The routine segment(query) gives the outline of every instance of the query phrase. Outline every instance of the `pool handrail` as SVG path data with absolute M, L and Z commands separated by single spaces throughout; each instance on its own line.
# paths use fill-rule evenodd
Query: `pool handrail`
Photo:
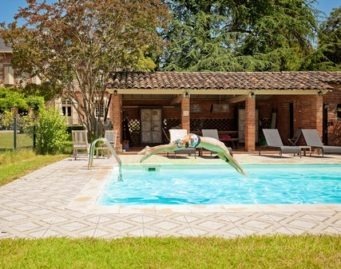
M 98 142 L 102 142 L 107 146 L 111 153 L 114 157 L 117 162 L 119 166 L 119 176 L 118 181 L 122 180 L 122 168 L 121 170 L 122 163 L 121 159 L 118 156 L 115 151 L 115 150 L 110 143 L 106 138 L 97 138 L 99 139 L 95 139 L 91 144 L 89 153 L 88 164 L 88 169 L 92 168 L 94 155 L 96 144 Z

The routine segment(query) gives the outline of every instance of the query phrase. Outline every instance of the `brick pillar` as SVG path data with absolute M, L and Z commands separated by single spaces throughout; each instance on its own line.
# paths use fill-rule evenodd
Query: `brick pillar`
M 256 125 L 255 119 L 256 112 L 255 105 L 255 98 L 254 96 L 250 96 L 246 98 L 245 103 L 245 150 L 249 152 L 255 151 L 255 123 Z
M 122 143 L 121 139 L 122 135 L 122 96 L 118 94 L 113 94 L 112 96 L 111 109 L 111 119 L 114 131 L 115 130 L 117 130 L 118 135 L 117 137 L 116 150 L 118 151 L 122 151 Z
M 182 129 L 186 129 L 189 134 L 190 130 L 190 99 L 189 95 L 187 96 L 183 96 L 181 102 L 181 125 Z
M 317 130 L 320 135 L 320 137 L 322 137 L 323 131 L 323 95 L 313 96 L 312 112 L 311 110 L 312 116 L 312 128 Z

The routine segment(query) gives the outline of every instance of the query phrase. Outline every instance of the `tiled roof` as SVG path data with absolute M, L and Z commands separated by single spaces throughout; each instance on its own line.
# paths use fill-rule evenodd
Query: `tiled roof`
M 335 72 L 117 72 L 112 74 L 112 82 L 109 87 L 115 89 L 217 89 L 242 89 L 265 90 L 267 89 L 271 90 L 276 89 L 280 90 L 289 89 L 297 90 L 304 89 L 333 89 L 327 82 L 341 83 L 341 71 Z
M 0 40 L 0 52 L 4 52 L 9 53 L 7 52 L 12 52 L 12 49 L 10 47 L 6 46 L 3 39 L 1 37 Z

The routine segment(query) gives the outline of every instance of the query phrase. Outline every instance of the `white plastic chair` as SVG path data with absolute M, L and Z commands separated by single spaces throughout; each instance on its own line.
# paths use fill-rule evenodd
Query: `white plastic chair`
M 171 129 L 169 130 L 170 136 L 170 143 L 175 142 L 175 141 L 183 138 L 188 134 L 186 129 Z M 176 157 L 176 154 L 190 154 L 188 155 L 194 154 L 194 155 L 196 159 L 196 149 L 194 148 L 188 147 L 190 148 L 182 148 L 174 152 Z M 167 155 L 168 157 L 168 154 Z
M 106 130 L 105 133 L 104 137 L 110 144 L 115 151 L 117 139 L 117 134 L 118 134 L 117 130 Z M 97 157 L 99 156 L 99 152 L 106 153 L 107 156 L 110 157 L 110 154 L 111 152 L 105 144 L 104 144 L 95 148 L 95 152 Z
M 106 130 L 105 132 L 105 136 L 104 136 L 109 142 L 114 149 L 115 149 L 116 145 L 117 137 L 117 130 Z

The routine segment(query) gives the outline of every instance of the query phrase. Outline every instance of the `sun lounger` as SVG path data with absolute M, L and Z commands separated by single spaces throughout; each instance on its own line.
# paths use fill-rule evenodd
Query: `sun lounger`
M 220 140 L 219 137 L 218 130 L 216 129 L 202 129 L 202 136 L 207 137 L 216 138 L 214 139 Z M 231 147 L 227 147 L 231 155 L 232 155 L 232 149 Z
M 170 136 L 170 142 L 173 142 L 179 139 L 180 139 L 184 138 L 187 134 L 187 130 L 185 129 L 171 129 L 169 130 Z M 195 158 L 196 156 L 196 149 L 194 148 L 188 147 L 190 148 L 185 148 L 177 150 L 174 152 L 176 157 L 176 154 L 190 154 L 188 155 L 194 154 Z M 167 155 L 168 157 L 168 154 Z
M 320 137 L 316 129 L 302 129 L 302 133 L 307 145 L 311 147 L 313 149 L 317 149 L 322 152 L 322 156 L 325 154 L 341 154 L 341 147 L 339 146 L 325 146 L 322 142 Z
M 268 147 L 275 148 L 276 148 L 280 150 L 280 155 L 281 157 L 283 153 L 293 153 L 294 155 L 296 154 L 301 156 L 300 152 L 301 152 L 300 148 L 297 146 L 284 146 L 278 131 L 277 129 L 263 129 L 264 136 Z M 259 151 L 259 155 L 261 155 L 261 151 Z

